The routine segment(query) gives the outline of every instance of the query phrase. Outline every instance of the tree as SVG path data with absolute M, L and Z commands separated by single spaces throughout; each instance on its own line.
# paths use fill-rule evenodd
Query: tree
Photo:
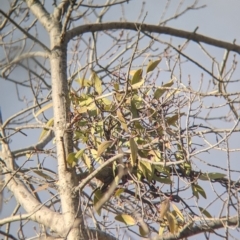
M 203 233 L 207 239 L 212 234 L 229 239 L 239 228 L 239 203 L 238 199 L 239 181 L 239 167 L 234 163 L 239 149 L 234 142 L 239 132 L 239 90 L 234 88 L 239 85 L 237 61 L 240 46 L 235 43 L 226 42 L 199 34 L 195 31 L 189 32 L 168 27 L 169 22 L 191 11 L 203 8 L 197 1 L 181 9 L 181 2 L 176 6 L 177 12 L 168 19 L 164 14 L 157 25 L 148 24 L 145 13 L 145 3 L 142 4 L 137 22 L 128 22 L 123 12 L 135 1 L 121 0 L 109 0 L 104 3 L 97 1 L 45 1 L 32 0 L 10 1 L 1 11 L 1 80 L 16 85 L 16 112 L 1 122 L 1 148 L 2 196 L 3 212 L 10 214 L 0 220 L 1 232 L 8 239 L 26 239 L 34 234 L 32 230 L 37 229 L 37 239 L 115 239 L 127 237 L 131 233 L 134 238 L 140 236 L 152 239 L 181 239 Z M 111 11 L 123 14 L 119 22 L 107 22 L 103 20 Z M 213 46 L 226 51 L 221 62 L 214 57 Z M 208 66 L 197 60 L 201 52 L 207 55 Z M 17 226 L 18 231 L 14 231 L 10 226 Z M 170 6 L 167 0 L 165 10 Z M 15 210 L 9 210 L 15 203 Z M 190 54 L 192 47 L 195 52 Z

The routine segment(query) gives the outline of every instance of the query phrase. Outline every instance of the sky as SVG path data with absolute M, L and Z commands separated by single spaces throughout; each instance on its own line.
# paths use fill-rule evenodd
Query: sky
M 240 1 L 236 0 L 214 0 L 210 1 L 206 0 L 200 0 L 198 5 L 200 6 L 207 5 L 204 8 L 197 10 L 190 11 L 178 18 L 170 21 L 166 25 L 170 27 L 188 31 L 194 31 L 198 27 L 197 32 L 206 36 L 225 41 L 232 42 L 236 39 L 236 44 L 240 44 L 240 30 L 239 26 L 240 20 L 240 16 L 239 12 L 240 6 Z M 0 104 L 3 120 L 5 120 L 16 112 L 24 108 L 24 107 L 31 98 L 30 93 L 25 92 L 23 87 L 21 93 L 17 94 L 15 85 L 1 78 L 0 79 Z M 165 4 L 169 1 L 163 0 L 146 0 L 145 9 L 140 20 L 142 21 L 145 15 L 144 23 L 154 24 L 159 23 L 160 17 L 164 10 Z M 196 43 L 190 43 L 190 45 L 186 52 L 190 54 L 207 68 L 211 70 L 211 62 L 207 56 L 202 53 Z M 124 10 L 125 18 L 129 21 L 136 21 L 141 7 L 140 0 L 131 0 Z M 30 134 L 27 138 L 24 136 L 20 136 L 11 143 L 12 149 L 17 149 L 37 141 L 40 135 Z M 182 1 L 176 0 L 170 2 L 169 8 L 167 10 L 164 19 L 166 19 L 172 16 L 178 7 L 178 3 L 183 2 L 182 8 L 194 2 L 191 0 Z M 104 17 L 103 22 L 110 21 L 118 21 L 122 13 L 117 6 Z M 186 78 L 190 74 L 193 80 L 196 80 L 196 89 L 198 86 L 198 82 L 202 71 L 196 72 L 196 68 L 192 68 L 186 67 L 184 73 Z M 221 61 L 224 53 L 222 49 L 206 46 L 206 47 L 217 61 Z M 41 30 L 38 34 L 40 39 L 47 45 L 49 45 L 48 38 L 45 31 Z M 20 69 L 13 76 L 21 82 L 25 77 Z M 232 147 L 239 147 L 236 135 L 231 141 Z M 220 161 L 224 161 L 225 157 L 222 153 L 216 152 L 216 156 Z M 180 44 L 185 41 L 182 39 L 174 39 L 173 44 Z M 240 74 L 239 69 L 238 68 L 234 75 L 238 80 Z M 232 88 L 228 89 L 234 91 L 232 90 L 240 89 L 239 83 Z M 3 1 L 2 6 L 3 9 L 7 8 L 7 1 Z M 233 159 L 233 163 L 238 165 L 237 156 Z M 104 3 L 104 1 L 94 1 L 98 4 Z M 169 36 L 163 36 L 162 39 L 169 39 Z M 49 4 L 49 11 L 53 7 Z M 228 127 L 233 126 L 230 122 Z M 9 211 L 3 212 L 2 216 Z M 95 22 L 93 18 L 91 22 Z M 237 60 L 239 60 L 239 56 L 237 56 Z M 7 207 L 11 207 L 9 203 Z M 230 58 L 233 58 L 233 53 Z M 163 69 L 165 66 L 161 65 Z

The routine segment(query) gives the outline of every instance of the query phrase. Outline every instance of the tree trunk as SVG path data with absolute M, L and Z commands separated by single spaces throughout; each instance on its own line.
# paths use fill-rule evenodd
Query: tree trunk
M 81 214 L 81 210 L 78 196 L 72 194 L 72 188 L 77 185 L 75 170 L 67 167 L 66 159 L 69 153 L 73 152 L 72 136 L 72 132 L 68 130 L 69 119 L 68 114 L 70 110 L 70 105 L 68 93 L 67 74 L 66 75 L 67 66 L 66 62 L 67 60 L 67 56 L 66 52 L 67 48 L 66 44 L 61 42 L 60 37 L 61 32 L 60 25 L 57 21 L 50 33 L 51 48 L 52 50 L 50 59 L 52 86 L 52 94 L 54 118 L 54 127 L 56 143 L 59 180 L 59 191 L 61 200 L 62 212 L 66 229 L 66 235 L 67 239 L 80 239 L 79 225 L 84 223 L 79 217 Z

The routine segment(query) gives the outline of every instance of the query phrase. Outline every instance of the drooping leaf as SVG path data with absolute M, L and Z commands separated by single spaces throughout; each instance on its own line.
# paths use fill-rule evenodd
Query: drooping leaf
M 45 137 L 43 136 L 46 136 L 47 132 L 48 134 L 49 129 L 43 129 L 43 130 L 40 135 L 39 140 L 41 140 Z M 46 124 L 46 126 L 51 127 L 54 125 L 54 118 L 51 118 L 51 120 L 50 118 Z
M 146 73 L 153 71 L 157 66 L 160 62 L 161 60 L 161 58 L 155 61 L 151 61 L 153 60 L 149 61 L 149 62 L 146 69 Z
M 171 80 L 160 87 L 154 92 L 154 99 L 159 99 L 164 93 L 168 91 L 169 90 L 164 88 L 170 87 L 172 86 L 174 82 L 173 83 L 173 79 L 171 79 Z
M 97 157 L 97 150 L 96 150 L 93 148 L 91 148 L 90 151 L 92 155 L 94 158 L 95 160 Z
M 101 198 L 102 198 L 103 194 L 101 190 L 99 189 L 97 190 L 96 191 L 94 195 L 93 204 L 95 207 L 97 203 Z M 101 208 L 99 208 L 97 212 L 100 217 L 101 214 Z
M 162 219 L 166 216 L 170 209 L 170 200 L 171 199 L 167 198 L 165 200 L 161 202 L 160 207 L 160 212 L 159 216 L 161 220 Z
M 144 106 L 146 104 L 144 103 L 143 105 L 143 100 L 138 94 L 134 94 L 131 98 L 131 101 L 136 105 L 134 106 L 138 109 Z
M 146 236 L 148 233 L 149 232 L 148 229 L 147 230 L 146 228 L 147 232 L 141 227 L 143 226 L 139 226 L 139 232 L 142 237 Z
M 211 218 L 212 218 L 211 214 L 206 210 L 204 208 L 200 207 L 199 208 L 199 209 L 203 215 L 204 214 L 206 217 Z
M 119 175 L 116 175 L 114 178 L 115 185 L 118 186 L 119 183 L 121 179 L 120 179 Z
M 192 184 L 193 195 L 197 197 L 198 200 L 199 198 L 199 194 L 206 199 L 206 197 L 207 199 L 206 194 L 202 187 L 201 187 L 197 184 Z
M 173 233 L 173 234 L 178 232 L 178 224 L 176 219 L 172 213 L 168 212 L 167 212 L 166 216 L 169 226 L 170 232 Z
M 193 184 L 191 185 L 192 189 L 193 195 L 194 196 L 198 199 L 199 199 L 199 195 L 197 189 L 195 188 L 195 184 Z
M 92 78 L 94 89 L 95 87 L 95 91 L 99 94 L 97 95 L 100 95 L 102 94 L 102 81 L 98 76 L 96 73 L 97 72 L 92 71 L 91 80 Z
M 140 82 L 140 81 L 142 78 L 142 71 L 143 73 L 142 69 L 138 69 L 138 71 L 137 69 L 133 75 L 132 79 L 131 80 L 131 85 L 135 84 L 139 82 Z
M 152 167 L 151 163 L 146 161 L 140 160 L 140 163 L 144 165 L 149 171 L 152 171 Z
M 202 198 L 203 196 L 206 200 L 207 197 L 205 192 L 202 187 L 198 186 L 200 185 L 195 184 L 195 188 L 197 192 L 201 195 L 202 195 Z
M 131 108 L 130 108 L 132 115 L 133 119 L 136 118 L 140 117 L 139 116 L 138 111 L 135 104 L 133 100 L 131 102 Z
M 190 163 L 186 161 L 182 164 L 185 170 L 186 175 L 188 175 L 189 176 L 191 172 L 192 168 Z
M 149 182 L 153 179 L 154 175 L 154 172 L 150 163 L 142 161 L 141 160 L 139 165 L 138 165 L 140 170 L 141 170 L 144 176 Z
M 104 141 L 106 142 L 102 142 L 98 147 L 97 153 L 97 157 L 101 156 L 101 155 L 112 143 L 112 141 Z
M 182 213 L 175 204 L 172 203 L 171 205 L 174 210 L 179 218 L 180 219 L 183 221 L 184 221 L 184 218 Z
M 51 103 L 49 103 L 40 109 L 35 115 L 35 117 L 39 116 L 40 114 L 53 106 L 53 105 L 52 101 Z
M 92 162 L 88 155 L 85 153 L 82 155 L 82 159 L 85 164 L 90 171 L 92 168 Z
M 73 167 L 77 164 L 78 160 L 75 156 L 76 153 L 69 153 L 67 157 L 67 162 L 70 167 Z
M 75 154 L 75 158 L 79 159 L 80 158 L 81 158 L 85 150 L 85 148 L 80 150 Z
M 119 197 L 121 194 L 122 193 L 126 190 L 122 188 L 120 188 L 115 192 L 114 196 L 115 194 L 115 197 Z
M 135 225 L 136 223 L 136 222 L 133 217 L 127 214 L 119 214 L 121 215 L 117 215 L 115 218 L 115 220 L 125 223 L 127 225 Z
M 113 86 L 116 91 L 119 91 L 119 83 L 114 83 Z
M 131 163 L 134 167 L 136 162 L 138 150 L 137 144 L 136 144 L 134 139 L 132 138 L 130 138 L 129 143 L 130 143 L 131 157 Z
M 158 233 L 159 236 L 162 236 L 164 232 L 165 227 L 161 225 L 160 226 Z
M 126 121 L 122 114 L 120 110 L 118 108 L 117 112 L 117 116 L 123 128 L 127 133 L 128 131 L 128 129 Z

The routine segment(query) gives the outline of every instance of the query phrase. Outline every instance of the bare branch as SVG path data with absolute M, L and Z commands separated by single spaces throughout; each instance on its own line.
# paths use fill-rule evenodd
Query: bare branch
M 43 43 L 33 36 L 26 31 L 18 24 L 13 20 L 6 14 L 0 9 L 0 13 L 6 18 L 17 28 L 23 33 L 30 39 L 34 42 L 38 43 L 39 45 L 43 47 L 44 50 L 48 53 L 50 53 L 50 51 L 48 47 L 43 44 Z
M 233 43 L 230 43 L 211 38 L 205 36 L 194 32 L 189 32 L 172 28 L 153 25 L 145 24 L 130 22 L 111 22 L 107 23 L 104 23 L 86 24 L 75 28 L 70 30 L 66 33 L 66 40 L 69 41 L 73 38 L 81 34 L 89 32 L 106 31 L 108 30 L 121 29 L 137 31 L 140 28 L 142 32 L 146 32 L 164 34 L 177 37 L 188 39 L 195 42 L 200 42 L 208 44 L 217 47 L 227 49 L 227 50 L 235 52 L 240 53 L 240 46 Z

